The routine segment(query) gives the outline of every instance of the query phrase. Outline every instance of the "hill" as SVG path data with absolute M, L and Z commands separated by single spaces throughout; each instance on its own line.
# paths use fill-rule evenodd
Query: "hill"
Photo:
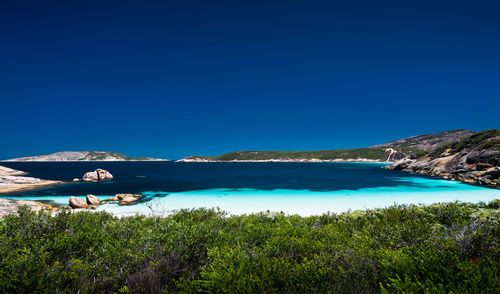
M 58 152 L 50 154 L 35 156 L 17 158 L 5 160 L 3 161 L 8 162 L 29 162 L 34 161 L 38 162 L 45 161 L 161 161 L 166 159 L 159 159 L 147 157 L 132 157 L 124 155 L 119 153 L 104 151 L 66 151 L 62 152 Z
M 200 156 L 193 156 L 179 160 L 183 162 L 197 162 L 220 161 L 268 161 L 293 162 L 336 161 L 394 161 L 408 156 L 406 154 L 392 148 L 361 148 L 357 149 L 324 150 L 318 151 L 237 151 L 224 154 L 217 156 L 208 157 Z
M 496 129 L 483 131 L 464 138 L 458 142 L 445 144 L 424 155 L 414 159 L 405 159 L 398 162 L 389 167 L 391 169 L 401 170 L 442 177 L 462 181 L 468 183 L 483 184 L 496 186 L 500 186 L 500 130 Z
M 374 147 L 405 147 L 412 148 L 424 151 L 431 151 L 440 146 L 444 144 L 453 143 L 457 142 L 464 138 L 472 135 L 476 133 L 472 131 L 463 129 L 458 129 L 456 130 L 451 130 L 443 132 L 414 136 L 397 140 L 382 144 L 371 146 Z
M 463 138 L 475 133 L 467 130 L 453 130 L 444 132 L 415 136 L 365 148 L 332 150 L 310 151 L 237 151 L 215 156 L 191 156 L 178 161 L 184 162 L 232 161 L 310 161 L 357 161 L 380 162 L 393 162 L 405 158 L 415 158 L 422 154 L 422 152 L 431 151 L 442 144 L 458 142 Z

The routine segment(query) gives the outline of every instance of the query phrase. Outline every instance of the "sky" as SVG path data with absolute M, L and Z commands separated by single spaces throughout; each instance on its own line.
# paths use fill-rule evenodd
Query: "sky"
M 271 1 L 27 1 L 19 0 L 0 3 L 0 124 L 1 128 L 0 159 L 43 154 L 61 151 L 89 150 L 112 151 L 132 156 L 149 156 L 173 159 L 194 155 L 215 155 L 238 150 L 317 150 L 364 147 L 408 136 L 462 128 L 476 131 L 500 127 L 500 1 Z

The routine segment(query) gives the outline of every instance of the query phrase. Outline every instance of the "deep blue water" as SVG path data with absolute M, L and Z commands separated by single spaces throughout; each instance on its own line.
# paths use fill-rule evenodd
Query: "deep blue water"
M 139 193 L 146 190 L 151 191 L 180 192 L 198 190 L 227 188 L 232 189 L 246 188 L 263 190 L 284 189 L 320 191 L 353 190 L 367 188 L 399 186 L 403 184 L 396 178 L 409 175 L 400 171 L 393 171 L 382 169 L 383 164 L 363 163 L 186 163 L 164 162 L 30 162 L 17 163 L 3 163 L 1 165 L 28 172 L 30 176 L 46 179 L 66 181 L 71 183 L 25 192 L 12 193 L 8 195 L 22 195 L 27 193 L 34 196 L 39 195 L 67 195 L 94 194 Z M 114 181 L 97 183 L 71 182 L 72 178 L 81 178 L 85 172 L 92 171 L 98 168 L 104 168 L 114 175 Z M 415 186 L 415 183 L 407 182 L 402 185 Z
M 88 194 L 93 194 L 103 199 L 118 193 L 138 193 L 144 196 L 136 206 L 112 204 L 100 205 L 97 209 L 123 215 L 139 213 L 150 213 L 151 203 L 155 204 L 157 208 L 155 213 L 176 210 L 184 208 L 209 207 L 218 207 L 232 214 L 254 213 L 269 210 L 304 215 L 315 215 L 327 212 L 341 212 L 353 209 L 381 208 L 394 204 L 427 204 L 439 202 L 460 201 L 476 202 L 481 201 L 489 201 L 500 198 L 500 190 L 468 185 L 462 183 L 402 172 L 382 169 L 383 164 L 359 163 L 186 163 L 164 162 L 78 162 L 44 163 L 32 162 L 28 163 L 2 163 L 2 165 L 29 172 L 29 176 L 69 182 L 39 189 L 6 194 L 7 198 L 45 201 L 60 205 L 67 205 L 70 196 L 84 197 Z M 81 178 L 85 172 L 92 171 L 98 168 L 106 169 L 114 175 L 114 181 L 97 183 L 71 182 L 72 178 Z

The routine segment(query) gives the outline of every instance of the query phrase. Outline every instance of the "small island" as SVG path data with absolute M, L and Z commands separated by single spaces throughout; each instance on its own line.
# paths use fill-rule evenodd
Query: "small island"
M 83 161 L 168 161 L 167 159 L 163 159 L 147 157 L 132 157 L 122 154 L 114 152 L 104 151 L 64 151 L 49 154 L 16 158 L 4 160 L 2 161 L 7 162 L 42 162 Z

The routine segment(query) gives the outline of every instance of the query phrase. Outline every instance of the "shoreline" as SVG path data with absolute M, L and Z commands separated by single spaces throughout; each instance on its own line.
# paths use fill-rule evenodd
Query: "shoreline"
M 58 181 L 46 180 L 40 180 L 42 181 L 38 183 L 24 184 L 0 184 L 0 195 L 15 192 L 29 190 L 45 187 L 54 185 L 63 184 L 67 182 Z
M 19 191 L 35 189 L 52 185 L 61 184 L 65 183 L 61 181 L 52 180 L 48 180 L 25 176 L 29 173 L 23 171 L 17 170 L 3 166 L 0 166 L 0 195 Z

